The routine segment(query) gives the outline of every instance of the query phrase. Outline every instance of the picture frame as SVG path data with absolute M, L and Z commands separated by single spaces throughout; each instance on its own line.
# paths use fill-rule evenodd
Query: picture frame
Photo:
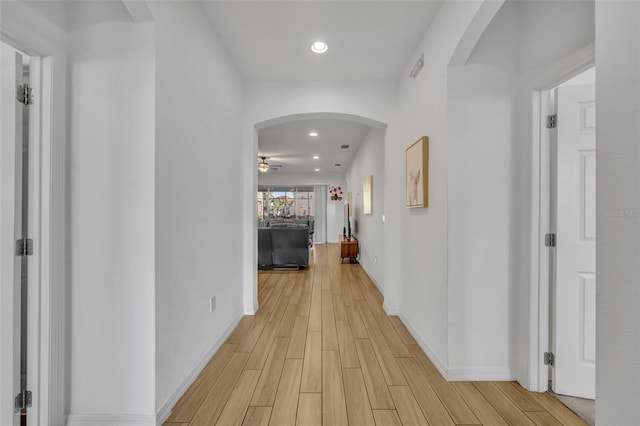
M 372 214 L 372 195 L 373 175 L 369 175 L 364 179 L 363 188 L 363 214 L 368 215 Z
M 428 207 L 428 137 L 424 136 L 406 148 L 406 208 Z

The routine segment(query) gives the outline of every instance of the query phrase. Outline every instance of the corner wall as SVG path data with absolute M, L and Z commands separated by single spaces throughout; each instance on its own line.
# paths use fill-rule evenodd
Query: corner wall
M 640 425 L 640 288 L 639 284 L 640 267 L 640 137 L 640 2 L 610 2 L 598 1 L 596 7 L 597 131 L 597 176 L 596 180 L 597 212 L 597 287 L 596 291 L 597 327 L 596 415 L 597 425 Z
M 156 407 L 159 421 L 164 421 L 173 405 L 195 378 L 204 364 L 219 346 L 242 314 L 242 242 L 243 225 L 239 214 L 243 207 L 241 197 L 242 171 L 239 167 L 241 147 L 242 80 L 197 4 L 193 2 L 148 2 L 156 22 L 157 54 L 155 65 L 156 85 L 156 229 L 156 360 Z M 210 313 L 209 300 L 216 295 L 217 309 Z
M 104 423 L 108 420 L 120 423 L 155 424 L 155 305 L 154 301 L 155 265 L 155 164 L 154 122 L 155 100 L 155 33 L 153 24 L 106 23 L 69 34 L 70 104 L 70 275 L 71 289 L 70 320 L 71 331 L 69 425 Z

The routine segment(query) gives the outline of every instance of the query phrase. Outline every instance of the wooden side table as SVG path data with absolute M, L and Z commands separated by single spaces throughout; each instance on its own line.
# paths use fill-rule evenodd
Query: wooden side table
M 357 239 L 353 237 L 349 239 L 341 235 L 340 240 L 341 263 L 346 258 L 352 261 L 356 259 L 358 254 L 358 243 Z

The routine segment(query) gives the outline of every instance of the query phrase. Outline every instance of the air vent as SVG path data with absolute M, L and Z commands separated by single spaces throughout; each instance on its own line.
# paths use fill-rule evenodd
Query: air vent
M 341 167 L 341 164 L 339 163 L 335 163 L 334 166 L 337 167 Z
M 282 165 L 271 165 L 270 167 L 275 169 L 276 168 L 280 168 L 284 166 Z
M 341 145 L 341 149 L 349 149 L 350 145 Z

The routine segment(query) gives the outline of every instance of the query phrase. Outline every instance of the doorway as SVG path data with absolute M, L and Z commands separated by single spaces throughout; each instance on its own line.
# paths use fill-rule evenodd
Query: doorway
M 595 258 L 596 238 L 596 200 L 595 196 L 596 168 L 596 136 L 595 69 L 591 68 L 550 91 L 549 102 L 550 114 L 546 126 L 550 133 L 550 196 L 549 233 L 545 241 L 549 251 L 549 349 L 547 357 L 550 392 L 592 424 L 595 419 L 595 373 L 596 365 L 595 348 L 596 336 L 595 331 L 596 319 L 595 304 L 596 282 Z

